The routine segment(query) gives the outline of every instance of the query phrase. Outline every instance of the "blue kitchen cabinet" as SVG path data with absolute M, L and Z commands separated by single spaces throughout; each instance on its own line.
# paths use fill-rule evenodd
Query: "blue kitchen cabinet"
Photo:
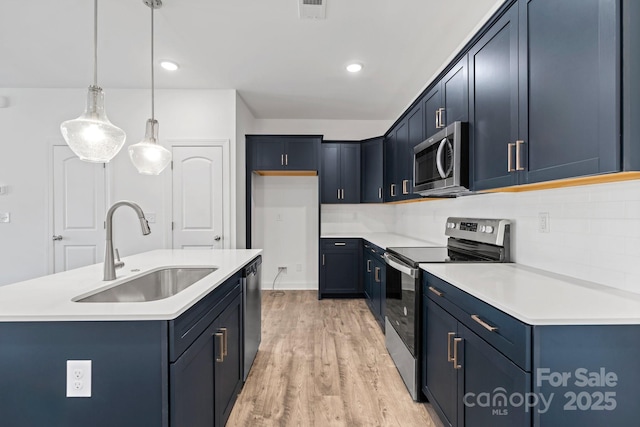
M 620 113 L 620 5 L 616 0 L 569 0 L 560 2 L 547 0 L 519 0 L 510 7 L 477 42 L 469 51 L 471 172 L 473 190 L 479 190 L 618 171 L 621 167 Z
M 351 142 L 324 142 L 321 147 L 322 158 L 321 181 L 321 203 L 360 203 L 360 144 Z
M 397 192 L 396 172 L 397 168 L 396 160 L 397 156 L 396 139 L 396 128 L 394 128 L 384 137 L 384 163 L 383 180 L 384 184 L 383 193 L 384 201 L 389 202 L 396 201 L 398 197 Z
M 427 139 L 446 126 L 456 121 L 467 122 L 469 119 L 469 96 L 467 56 L 466 55 L 448 71 L 444 77 L 435 83 L 422 99 L 423 110 L 424 114 L 424 135 L 423 139 Z
M 383 259 L 384 250 L 369 242 L 364 241 L 363 246 L 363 256 L 364 264 L 362 280 L 364 285 L 365 298 L 370 310 L 380 326 L 384 331 L 385 302 L 386 290 L 386 265 Z
M 363 297 L 363 286 L 361 278 L 362 252 L 360 239 L 321 239 L 320 250 L 320 276 L 319 297 Z
M 317 171 L 319 167 L 319 153 L 322 137 L 313 135 L 307 136 L 281 135 L 247 135 L 247 152 L 251 153 L 249 157 L 249 165 L 248 169 L 251 171 L 276 171 L 280 170 L 295 171 Z
M 389 132 L 385 141 L 385 201 L 399 201 L 415 197 L 412 193 L 413 171 L 413 143 L 417 144 L 422 141 L 423 129 L 423 123 L 422 106 L 418 104 Z
M 361 203 L 382 203 L 384 200 L 383 194 L 384 178 L 383 172 L 384 164 L 383 158 L 384 152 L 383 137 L 379 137 L 363 141 L 361 144 Z

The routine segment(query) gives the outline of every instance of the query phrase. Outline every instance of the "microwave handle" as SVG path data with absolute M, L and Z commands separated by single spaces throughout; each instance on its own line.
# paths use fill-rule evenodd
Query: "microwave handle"
M 448 170 L 445 174 L 444 168 L 442 164 L 442 155 L 445 145 L 449 143 L 447 138 L 443 138 L 440 143 L 436 154 L 436 165 L 439 173 L 442 179 L 446 178 L 449 171 Z

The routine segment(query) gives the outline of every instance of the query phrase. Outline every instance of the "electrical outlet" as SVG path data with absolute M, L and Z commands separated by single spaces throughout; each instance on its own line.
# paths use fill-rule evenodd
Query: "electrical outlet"
M 550 231 L 550 220 L 549 213 L 547 212 L 540 212 L 538 215 L 538 231 L 541 233 L 549 233 Z
M 91 397 L 92 381 L 91 369 L 92 365 L 92 360 L 67 360 L 66 393 L 66 397 Z
M 282 266 L 278 267 L 278 273 L 287 274 L 287 267 L 285 266 Z

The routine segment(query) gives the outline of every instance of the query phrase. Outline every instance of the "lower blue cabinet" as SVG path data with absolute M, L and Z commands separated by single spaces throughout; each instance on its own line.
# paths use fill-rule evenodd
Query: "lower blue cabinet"
M 225 306 L 220 313 L 189 347 L 170 366 L 169 378 L 170 388 L 170 426 L 175 427 L 187 426 L 192 427 L 224 426 L 230 414 L 243 383 L 242 372 L 241 342 L 242 320 L 242 297 L 239 285 L 221 301 Z
M 365 297 L 368 306 L 380 326 L 384 330 L 385 302 L 386 292 L 386 265 L 383 259 L 384 250 L 364 240 L 363 245 L 363 280 Z
M 326 238 L 321 240 L 320 251 L 320 275 L 319 298 L 328 297 L 361 297 L 363 293 L 360 268 L 362 256 L 360 239 L 346 238 L 348 239 L 330 239 Z

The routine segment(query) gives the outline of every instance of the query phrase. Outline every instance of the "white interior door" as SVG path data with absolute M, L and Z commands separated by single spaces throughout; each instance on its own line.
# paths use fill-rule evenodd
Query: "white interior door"
M 54 146 L 53 157 L 53 222 L 54 226 L 52 240 L 54 248 L 54 273 L 102 262 L 104 257 L 104 243 L 105 239 L 104 220 L 106 210 L 105 193 L 106 181 L 104 164 L 93 163 L 81 161 L 71 150 L 68 146 Z
M 172 193 L 173 207 L 173 249 L 179 249 L 223 248 L 223 148 L 219 146 L 174 146 L 173 151 Z

